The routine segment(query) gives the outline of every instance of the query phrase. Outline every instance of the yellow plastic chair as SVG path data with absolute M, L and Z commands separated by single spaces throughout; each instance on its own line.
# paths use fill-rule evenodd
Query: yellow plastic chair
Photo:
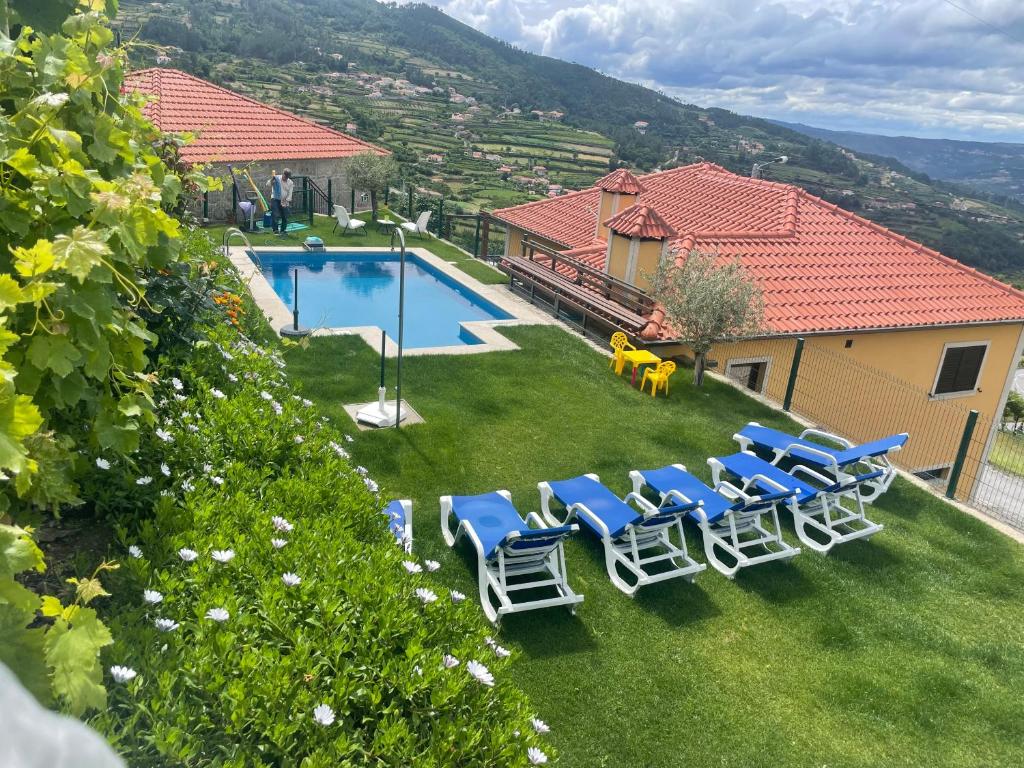
M 610 345 L 613 350 L 613 356 L 610 360 L 609 367 L 615 366 L 615 375 L 621 375 L 625 364 L 626 360 L 623 354 L 626 349 L 635 350 L 635 346 L 628 342 L 628 338 L 625 333 L 620 331 L 613 334 L 610 341 Z
M 671 361 L 663 361 L 655 369 L 647 368 L 644 372 L 640 387 L 641 393 L 649 380 L 651 383 L 651 391 L 652 397 L 656 396 L 657 389 L 664 389 L 665 395 L 668 396 L 668 382 L 670 377 L 676 370 L 676 363 Z

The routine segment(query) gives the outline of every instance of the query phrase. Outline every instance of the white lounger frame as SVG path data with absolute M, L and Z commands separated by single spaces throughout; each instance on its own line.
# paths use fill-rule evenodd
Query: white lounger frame
M 683 577 L 692 583 L 697 573 L 706 569 L 706 565 L 696 561 L 688 555 L 680 516 L 661 525 L 645 527 L 631 525 L 617 538 L 613 540 L 605 523 L 584 504 L 576 503 L 568 506 L 562 521 L 551 511 L 550 503 L 555 494 L 547 482 L 540 482 L 538 486 L 541 496 L 542 514 L 550 526 L 567 525 L 576 517 L 585 517 L 600 531 L 604 549 L 607 573 L 613 584 L 627 595 L 633 596 L 641 587 L 669 579 Z M 662 511 L 638 493 L 630 493 L 623 500 L 626 504 L 632 501 L 645 518 L 658 514 Z M 669 561 L 673 568 L 657 573 L 647 572 L 647 565 Z M 618 572 L 619 565 L 637 579 L 635 584 L 628 583 Z M 643 557 L 641 553 L 656 548 L 659 554 Z M 670 534 L 673 529 L 677 532 L 678 545 L 673 542 Z M 585 476 L 600 482 L 598 475 L 589 473 Z
M 706 558 L 713 567 L 729 579 L 733 579 L 740 569 L 769 561 L 790 559 L 800 553 L 800 549 L 792 546 L 782 539 L 776 500 L 771 506 L 749 511 L 729 511 L 712 524 L 708 519 L 702 504 L 693 511 L 701 531 Z M 760 501 L 759 497 L 751 496 L 725 481 L 716 482 L 714 491 L 731 500 Z M 679 491 L 671 490 L 661 495 L 661 504 L 672 503 L 690 504 L 694 502 Z M 629 474 L 635 493 L 639 494 L 646 485 L 643 473 L 634 469 Z M 716 548 L 722 549 L 737 562 L 730 565 L 719 557 Z M 767 529 L 762 523 L 763 515 L 770 515 L 773 524 Z M 746 550 L 757 548 L 767 550 L 761 554 L 748 555 Z M 674 467 L 686 473 L 686 466 L 674 463 Z M 741 538 L 750 533 L 756 534 L 754 538 Z
M 802 506 L 792 497 L 787 504 L 794 517 L 794 526 L 798 537 L 803 544 L 825 555 L 836 545 L 859 539 L 867 539 L 885 528 L 882 524 L 874 523 L 866 518 L 862 499 L 859 490 L 860 483 L 852 483 L 852 477 L 846 474 L 839 482 L 851 484 L 835 491 L 827 492 L 818 492 L 814 499 Z M 800 476 L 808 478 L 808 488 L 813 489 L 834 485 L 837 481 L 803 465 L 796 465 L 787 472 L 794 477 L 794 485 L 787 489 L 761 473 L 748 478 L 741 478 L 744 493 L 757 482 L 779 491 L 802 490 L 798 485 Z M 719 483 L 722 473 L 728 471 L 718 459 L 712 457 L 708 459 L 715 484 Z M 810 535 L 808 528 L 812 529 L 825 537 L 827 541 L 823 543 Z M 843 499 L 851 499 L 854 503 L 854 509 L 843 505 Z
M 440 519 L 442 536 L 449 547 L 453 547 L 464 536 L 471 541 L 477 553 L 479 595 L 483 610 L 489 621 L 497 626 L 506 614 L 564 605 L 574 615 L 576 606 L 584 600 L 584 596 L 574 592 L 568 584 L 563 543 L 562 538 L 554 545 L 539 546 L 532 549 L 515 549 L 510 546 L 499 547 L 496 554 L 488 559 L 478 536 L 470 522 L 460 520 L 454 532 L 451 527 L 454 516 L 452 495 L 440 496 Z M 511 593 L 521 590 L 552 587 L 559 593 L 557 597 L 534 600 L 513 601 Z M 529 526 L 539 528 L 548 527 L 535 511 L 525 517 Z M 531 579 L 510 583 L 509 577 L 535 576 Z M 518 533 L 510 532 L 506 542 L 510 544 L 518 538 Z M 511 493 L 500 489 L 499 493 L 511 502 Z M 492 591 L 499 605 L 495 607 L 490 595 Z M 578 531 L 578 526 L 572 525 L 573 531 Z
M 896 471 L 887 454 L 878 456 L 864 457 L 853 466 L 864 466 L 868 472 L 881 470 L 884 474 L 876 479 L 863 483 L 861 487 L 871 491 L 859 493 L 861 500 L 866 503 L 872 503 L 888 489 L 896 476 Z M 772 448 L 773 453 L 772 464 L 777 465 L 797 450 L 816 457 L 835 475 L 836 480 L 847 480 L 854 476 L 847 471 L 840 468 L 831 453 L 801 444 L 795 443 L 784 449 Z M 844 450 L 856 447 L 854 443 L 833 433 L 817 429 L 809 428 L 800 433 L 799 439 L 816 438 L 823 441 L 831 441 L 837 444 Z M 741 451 L 752 452 L 753 440 L 737 432 L 733 437 L 739 445 Z M 894 447 L 889 450 L 889 454 L 899 451 L 901 447 Z M 763 426 L 756 422 L 750 422 L 749 426 Z

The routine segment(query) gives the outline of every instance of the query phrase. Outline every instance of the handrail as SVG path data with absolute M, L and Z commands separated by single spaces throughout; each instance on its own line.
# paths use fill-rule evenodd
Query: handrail
M 236 227 L 230 227 L 224 233 L 222 240 L 222 245 L 223 253 L 225 258 L 229 258 L 229 242 L 231 238 L 236 236 L 241 238 L 248 252 L 248 254 L 255 262 L 258 268 L 262 271 L 262 265 L 258 256 L 244 232 Z
M 398 349 L 396 369 L 397 384 L 396 389 L 396 408 L 395 429 L 400 428 L 402 417 L 401 413 L 402 401 L 402 371 L 404 328 L 405 263 L 406 244 L 403 230 L 397 226 L 392 228 L 389 245 L 392 252 L 394 251 L 394 239 L 397 234 L 400 244 L 400 264 L 398 334 Z

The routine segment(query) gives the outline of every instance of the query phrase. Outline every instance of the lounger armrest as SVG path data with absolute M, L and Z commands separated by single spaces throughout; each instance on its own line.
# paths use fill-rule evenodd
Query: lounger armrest
M 841 445 L 845 450 L 854 447 L 854 444 L 848 440 L 832 433 L 812 428 L 807 428 L 798 436 L 802 439 L 809 437 L 816 437 L 825 440 L 832 441 Z
M 750 498 L 750 494 L 745 492 L 731 482 L 725 480 L 721 480 L 713 487 L 715 492 L 732 500 L 742 499 L 746 500 Z
M 839 468 L 834 455 L 826 451 L 822 450 L 800 443 L 794 443 L 787 447 L 780 458 L 796 455 L 800 459 L 799 454 L 815 457 L 820 460 L 821 464 L 829 467 L 838 472 Z
M 538 530 L 548 529 L 549 527 L 540 515 L 536 512 L 530 512 L 526 517 L 527 524 L 532 528 Z M 579 531 L 579 527 L 577 523 L 567 524 L 573 534 Z
M 842 482 L 850 477 L 848 474 L 840 472 L 835 478 L 828 477 L 804 465 L 796 465 L 789 470 L 789 473 L 795 477 L 800 474 L 827 485 L 831 485 L 837 482 Z
M 702 500 L 693 501 L 680 492 L 675 490 L 669 490 L 665 495 L 657 510 L 661 513 L 666 512 L 666 503 L 670 501 L 674 501 L 678 504 L 677 508 L 670 510 L 673 512 L 688 512 L 704 506 Z
M 791 490 L 781 485 L 777 482 L 763 474 L 757 473 L 750 478 L 750 482 L 763 485 L 781 492 Z

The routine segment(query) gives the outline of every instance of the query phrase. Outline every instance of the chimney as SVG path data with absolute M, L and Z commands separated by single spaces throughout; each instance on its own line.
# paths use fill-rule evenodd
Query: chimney
M 609 233 L 605 272 L 611 276 L 631 284 L 642 290 L 649 289 L 649 276 L 655 272 L 659 264 L 668 254 L 668 243 L 677 233 L 652 206 L 637 203 L 603 223 Z
M 606 240 L 609 236 L 607 228 L 603 223 L 637 202 L 637 198 L 645 190 L 638 179 L 627 169 L 621 168 L 610 173 L 596 182 L 596 186 L 600 189 L 600 200 L 595 237 Z

